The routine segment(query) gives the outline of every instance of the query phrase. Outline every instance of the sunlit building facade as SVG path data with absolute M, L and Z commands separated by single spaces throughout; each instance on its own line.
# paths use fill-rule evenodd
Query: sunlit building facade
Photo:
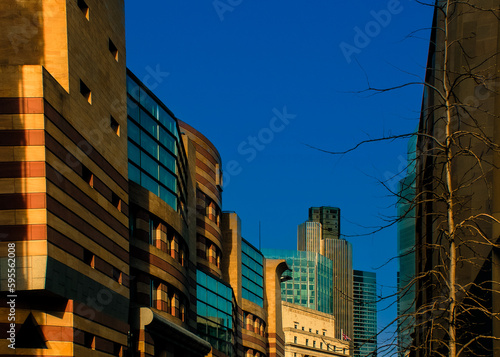
M 310 221 L 306 221 L 298 226 L 297 237 L 297 246 L 299 251 L 306 251 L 315 252 L 319 253 L 322 241 L 322 228 L 321 223 L 317 222 Z
M 319 357 L 348 356 L 352 356 L 352 346 L 349 342 L 335 337 L 336 324 L 334 315 L 320 312 L 316 310 L 287 302 L 282 302 L 283 328 L 285 335 L 285 357 L 300 357 L 315 356 Z
M 498 77 L 500 65 L 500 23 L 498 19 L 498 1 L 469 0 L 463 1 L 435 2 L 423 98 L 417 143 L 418 152 L 416 190 L 416 219 L 415 242 L 416 279 L 415 296 L 416 325 L 411 355 L 419 356 L 454 354 L 481 356 L 500 356 L 500 321 L 497 316 L 500 308 L 498 237 L 498 218 L 500 214 L 500 180 L 498 166 L 499 124 Z M 445 167 L 451 169 L 453 198 L 444 204 L 450 197 Z M 451 315 L 449 304 L 450 299 L 456 304 Z M 453 237 L 449 237 L 449 225 L 453 227 Z M 452 286 L 459 291 L 454 300 Z M 451 158 L 443 153 L 453 153 Z M 453 108 L 450 114 L 445 108 Z M 449 254 L 455 246 L 454 254 Z M 459 264 L 454 264 L 454 256 Z
M 220 357 L 284 357 L 284 338 L 281 322 L 280 284 L 288 267 L 284 260 L 267 260 L 249 243 L 242 240 L 237 216 L 228 212 L 223 219 L 221 158 L 214 145 L 195 129 L 179 120 L 154 93 L 126 68 L 124 14 L 124 2 L 120 0 L 82 0 L 76 1 L 41 0 L 0 2 L 0 26 L 5 34 L 16 33 L 16 37 L 0 37 L 0 135 L 4 154 L 0 163 L 0 198 L 3 203 L 0 234 L 6 247 L 16 246 L 16 350 L 9 348 L 6 339 L 0 346 L 0 355 L 46 356 L 139 356 L 200 357 L 209 355 Z M 0 292 L 8 292 L 7 259 L 5 254 L 0 259 Z M 19 32 L 27 19 L 33 19 L 30 33 Z M 0 314 L 0 324 L 9 326 L 8 314 Z
M 337 324 L 350 339 L 353 334 L 353 304 L 352 300 L 353 292 L 353 267 L 352 262 L 353 256 L 351 243 L 344 239 L 340 239 L 340 209 L 336 207 L 323 206 L 309 208 L 309 221 L 317 222 L 321 224 L 322 234 L 319 252 L 333 262 L 333 313 L 336 318 Z M 338 338 L 341 338 L 340 329 L 337 329 Z
M 372 272 L 353 270 L 353 289 L 354 311 L 353 310 L 354 319 L 353 323 L 354 327 L 354 333 L 353 337 L 354 345 L 354 357 L 373 357 L 377 356 L 377 297 L 376 274 Z

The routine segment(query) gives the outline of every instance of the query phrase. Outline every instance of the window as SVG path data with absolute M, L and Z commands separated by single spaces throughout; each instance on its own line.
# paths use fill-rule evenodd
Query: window
M 81 80 L 80 81 L 80 92 L 82 95 L 87 101 L 90 105 L 92 102 L 91 91 L 87 85 Z
M 320 349 L 323 349 L 323 344 L 324 343 L 320 342 Z
M 316 341 L 313 341 L 313 347 L 316 347 Z
M 82 165 L 82 177 L 84 181 L 92 187 L 93 187 L 94 184 L 93 179 L 94 181 L 94 176 L 90 170 L 86 167 Z
M 308 344 L 309 340 L 307 338 L 306 340 L 306 344 L 305 342 L 306 346 L 308 346 Z
M 114 193 L 112 193 L 112 202 L 113 206 L 115 206 L 120 212 L 121 210 L 121 202 L 122 202 L 118 195 L 117 195 Z
M 113 268 L 113 279 L 119 283 L 122 284 L 122 272 L 118 269 L 114 267 Z
M 304 327 L 302 325 L 302 331 L 304 331 Z
M 297 344 L 297 336 L 294 336 L 294 343 Z
M 309 328 L 309 332 L 312 332 L 312 330 L 313 329 Z
M 77 4 L 80 9 L 86 18 L 88 21 L 89 19 L 89 8 L 85 1 L 83 0 L 77 0 Z
M 320 331 L 316 330 L 316 334 L 320 333 L 318 332 Z
M 297 323 L 296 325 L 295 323 L 294 328 L 297 329 L 298 327 Z
M 114 133 L 118 136 L 120 136 L 120 126 L 118 122 L 112 117 L 114 116 L 110 116 L 110 126 Z
M 325 330 L 324 332 L 323 330 L 323 336 L 327 335 L 326 334 Z
M 95 350 L 95 336 L 87 332 L 83 332 L 85 333 L 84 338 L 84 346 L 93 350 Z
M 111 39 L 109 39 L 109 50 L 111 54 L 112 54 L 114 59 L 118 62 L 118 50 L 114 43 L 113 43 Z
M 95 266 L 95 256 L 93 253 L 86 249 L 84 249 L 84 254 L 83 258 L 84 262 L 92 268 L 96 267 Z

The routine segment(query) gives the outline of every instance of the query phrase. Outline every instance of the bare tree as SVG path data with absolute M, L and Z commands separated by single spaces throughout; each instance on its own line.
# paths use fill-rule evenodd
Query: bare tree
M 435 7 L 426 77 L 423 83 L 424 97 L 419 127 L 416 133 L 416 149 L 414 167 L 414 182 L 406 183 L 406 191 L 394 192 L 407 208 L 399 219 L 413 219 L 415 226 L 415 246 L 410 253 L 415 254 L 415 275 L 401 290 L 399 296 L 415 291 L 415 302 L 398 316 L 397 322 L 400 332 L 411 332 L 412 343 L 399 353 L 414 356 L 500 356 L 500 261 L 498 237 L 500 233 L 500 97 L 498 93 L 500 86 L 500 5 L 498 0 L 437 0 L 428 4 L 418 1 L 423 5 Z M 331 154 L 344 154 L 364 143 L 408 137 L 404 134 L 365 141 L 348 150 Z M 417 83 L 407 83 L 393 88 L 368 88 L 367 91 L 381 93 Z M 415 190 L 408 195 L 408 189 Z

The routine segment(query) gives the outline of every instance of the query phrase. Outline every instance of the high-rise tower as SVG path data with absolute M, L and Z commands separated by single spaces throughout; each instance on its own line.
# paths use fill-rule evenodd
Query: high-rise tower
M 337 320 L 337 326 L 336 337 L 341 338 L 341 331 L 344 331 L 348 336 L 352 338 L 353 332 L 353 304 L 352 300 L 353 292 L 352 244 L 347 241 L 340 238 L 340 209 L 336 207 L 323 206 L 309 208 L 309 221 L 303 224 L 318 222 L 321 226 L 321 235 L 319 252 L 333 262 L 333 313 Z M 306 236 L 303 241 L 313 241 L 312 237 Z M 314 231 L 307 231 L 308 234 L 313 234 Z M 303 250 L 309 250 L 304 247 Z M 301 250 L 301 245 L 298 249 Z

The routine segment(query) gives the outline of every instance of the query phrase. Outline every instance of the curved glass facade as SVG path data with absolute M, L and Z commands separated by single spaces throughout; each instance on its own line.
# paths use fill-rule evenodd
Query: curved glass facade
M 263 308 L 263 254 L 245 240 L 242 238 L 242 297 L 247 300 L 253 302 Z
M 281 284 L 282 300 L 330 314 L 333 312 L 333 302 L 332 298 L 333 284 L 333 264 L 331 260 L 315 252 L 286 250 L 272 249 L 262 249 L 266 258 L 275 259 L 285 259 L 287 263 L 293 271 L 293 279 Z
M 183 171 L 179 169 L 179 153 L 181 149 L 179 141 L 179 133 L 176 120 L 160 101 L 156 100 L 139 80 L 134 77 L 131 73 L 127 73 L 127 89 L 128 139 L 129 179 L 139 184 L 161 198 L 176 211 L 180 201 L 184 201 L 184 193 L 178 181 Z
M 200 336 L 211 344 L 213 348 L 229 356 L 235 356 L 235 351 L 234 347 L 235 341 L 233 325 L 235 326 L 233 319 L 233 295 L 231 287 L 203 272 L 199 270 L 197 272 L 197 316 L 198 332 Z

